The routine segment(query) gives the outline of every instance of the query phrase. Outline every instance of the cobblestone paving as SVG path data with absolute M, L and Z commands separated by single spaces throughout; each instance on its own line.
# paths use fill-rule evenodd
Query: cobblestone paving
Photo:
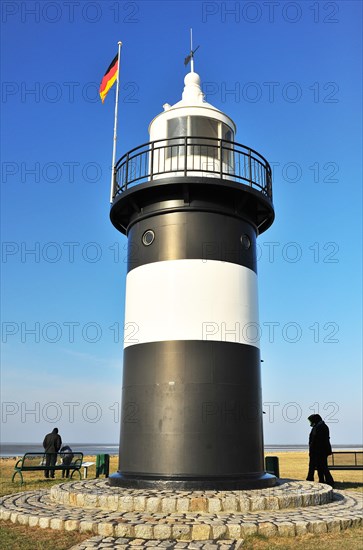
M 29 491 L 5 496 L 0 501 L 0 518 L 15 523 L 43 528 L 90 533 L 90 539 L 73 548 L 79 550 L 108 548 L 139 549 L 150 547 L 212 550 L 232 548 L 236 549 L 242 546 L 243 538 L 252 534 L 261 534 L 267 536 L 293 536 L 314 533 L 336 532 L 362 524 L 363 494 L 355 492 L 333 492 L 328 486 L 316 483 L 284 481 L 279 487 L 257 491 L 205 492 L 183 492 L 129 491 L 121 490 L 115 496 L 114 488 L 106 487 L 107 482 L 96 480 L 57 485 L 50 490 Z M 112 508 L 116 502 L 121 509 Z M 78 501 L 80 493 L 84 500 Z M 127 502 L 128 510 L 124 510 Z
M 245 512 L 261 510 L 275 510 L 325 504 L 332 501 L 333 495 L 332 489 L 327 485 L 302 481 L 280 480 L 279 486 L 251 491 L 169 491 L 125 489 L 109 486 L 107 480 L 91 480 L 87 481 L 65 483 L 52 487 L 50 491 L 51 498 L 56 502 L 86 509 L 93 508 L 123 512 L 164 512 L 168 513 L 179 512 L 207 512 L 212 513 L 227 512 Z
M 25 525 L 61 530 L 86 532 L 103 538 L 134 539 L 126 543 L 132 548 L 155 544 L 161 545 L 170 544 L 170 540 L 181 542 L 189 541 L 189 548 L 201 548 L 196 541 L 203 541 L 205 548 L 211 539 L 222 544 L 224 540 L 237 541 L 250 534 L 293 536 L 308 533 L 320 533 L 338 531 L 354 526 L 362 525 L 362 503 L 363 497 L 360 493 L 346 492 L 335 492 L 332 502 L 325 504 L 275 510 L 239 511 L 220 511 L 215 513 L 199 511 L 194 512 L 140 511 L 125 512 L 105 510 L 99 508 L 85 509 L 56 502 L 47 490 L 25 492 L 6 496 L 0 501 L 0 518 Z M 96 548 L 110 548 L 115 542 L 101 543 Z M 143 544 L 134 541 L 143 540 Z
M 69 550 L 89 550 L 108 549 L 129 550 L 153 548 L 165 549 L 186 550 L 239 550 L 243 545 L 243 539 L 237 540 L 231 540 L 217 541 L 213 540 L 199 541 L 181 542 L 169 540 L 164 541 L 158 540 L 129 539 L 110 537 L 104 538 L 99 536 L 95 536 L 73 547 Z

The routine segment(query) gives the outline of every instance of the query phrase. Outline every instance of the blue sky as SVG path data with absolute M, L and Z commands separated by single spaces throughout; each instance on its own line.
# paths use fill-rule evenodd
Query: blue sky
M 230 116 L 238 126 L 236 140 L 261 152 L 273 166 L 273 186 L 276 221 L 258 240 L 260 309 L 265 443 L 306 443 L 309 430 L 306 416 L 318 411 L 329 423 L 333 445 L 362 442 L 361 286 L 362 204 L 361 188 L 362 144 L 361 70 L 362 2 L 229 2 L 83 1 L 73 2 L 2 2 L 2 185 L 2 364 L 1 368 L 2 414 L 2 442 L 38 442 L 57 424 L 65 442 L 118 442 L 122 362 L 123 315 L 126 268 L 126 240 L 109 222 L 109 189 L 113 125 L 114 87 L 103 105 L 96 94 L 101 78 L 116 52 L 118 40 L 122 40 L 118 156 L 148 140 L 147 126 L 165 102 L 172 104 L 181 98 L 185 73 L 183 61 L 189 50 L 189 29 L 192 25 L 195 45 L 201 44 L 196 57 L 196 71 L 200 74 L 207 100 Z

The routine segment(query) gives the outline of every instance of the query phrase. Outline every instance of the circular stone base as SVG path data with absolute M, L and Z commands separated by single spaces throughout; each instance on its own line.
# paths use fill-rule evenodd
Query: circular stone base
M 99 536 L 100 548 L 112 546 L 113 536 L 117 544 L 120 540 L 135 539 L 130 542 L 130 548 L 136 548 L 137 541 L 148 541 L 144 546 L 153 546 L 157 543 L 170 548 L 170 541 L 192 541 L 190 548 L 202 547 L 200 541 L 225 541 L 230 549 L 230 542 L 242 539 L 249 535 L 258 534 L 266 536 L 293 536 L 311 533 L 318 534 L 341 531 L 348 528 L 362 525 L 362 495 L 357 492 L 338 492 L 323 484 L 285 480 L 277 487 L 254 491 L 194 491 L 184 492 L 123 490 L 109 486 L 106 480 L 85 481 L 64 483 L 49 490 L 30 491 L 8 495 L 0 499 L 0 518 L 24 525 L 68 531 L 77 531 Z
M 227 512 L 252 512 L 260 510 L 277 510 L 327 504 L 333 500 L 333 491 L 330 486 L 311 482 L 284 480 L 279 480 L 279 484 L 271 488 L 235 491 L 190 491 L 125 489 L 111 486 L 107 480 L 97 480 L 69 482 L 54 486 L 50 490 L 51 499 L 56 503 L 85 508 L 95 508 L 123 512 L 151 512 L 155 513 L 192 512 L 206 512 L 210 513 Z
M 166 478 L 138 477 L 121 474 L 117 472 L 109 477 L 109 482 L 111 486 L 124 488 L 145 489 L 186 491 L 189 490 L 195 491 L 216 490 L 229 490 L 260 489 L 274 486 L 278 479 L 273 475 L 266 473 L 259 475 L 234 478 L 220 477 L 222 478 L 208 478 L 204 479 L 198 478 L 197 479 L 189 478 L 178 479 L 174 477 L 171 479 Z

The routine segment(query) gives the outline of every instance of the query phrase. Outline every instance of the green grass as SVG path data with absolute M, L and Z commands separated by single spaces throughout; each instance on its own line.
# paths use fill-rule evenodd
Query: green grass
M 19 525 L 7 521 L 0 524 L 0 548 L 3 550 L 67 550 L 78 543 L 92 536 L 83 534 L 76 532 L 65 532 L 46 529 L 32 528 L 27 526 Z
M 269 538 L 259 535 L 248 537 L 245 540 L 243 547 L 246 550 L 289 550 L 292 548 L 295 550 L 362 550 L 363 546 L 363 527 L 353 528 L 339 533 L 330 533 L 317 535 L 309 534 L 292 538 L 278 537 L 273 537 Z
M 307 535 L 298 537 L 290 538 L 279 537 L 269 538 L 257 535 L 246 538 L 243 547 L 247 550 L 288 550 L 292 549 L 297 550 L 362 550 L 363 546 L 363 528 L 353 528 L 337 534 L 311 535 Z M 74 532 L 64 532 L 45 529 L 31 528 L 20 525 L 15 525 L 9 522 L 3 522 L 0 526 L 0 548 L 3 550 L 67 550 L 73 546 L 92 536 L 89 534 L 81 534 Z
M 305 480 L 306 478 L 308 467 L 308 452 L 286 452 L 284 453 L 274 453 L 274 456 L 279 456 L 280 474 L 281 478 L 288 478 L 300 480 Z M 336 490 L 363 490 L 363 470 L 346 470 L 338 471 L 332 470 L 331 472 L 336 484 Z M 317 474 L 315 474 L 315 479 L 317 482 Z
M 23 472 L 24 483 L 20 484 L 20 476 L 17 475 L 14 482 L 11 481 L 14 470 L 14 466 L 17 460 L 12 458 L 2 458 L 0 461 L 0 496 L 25 491 L 30 491 L 42 489 L 48 489 L 52 486 L 68 480 L 61 477 L 61 472 L 56 470 L 54 479 L 45 479 L 42 471 L 28 472 Z M 95 478 L 95 465 L 88 468 L 88 478 Z M 117 471 L 117 457 L 111 457 L 112 471 Z M 71 481 L 75 481 L 79 480 L 79 476 L 76 471 Z M 95 461 L 94 457 L 85 457 L 84 460 Z M 83 468 L 81 472 L 83 476 Z

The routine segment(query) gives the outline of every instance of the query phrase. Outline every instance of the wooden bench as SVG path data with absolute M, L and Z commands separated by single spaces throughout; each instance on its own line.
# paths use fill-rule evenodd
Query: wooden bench
M 328 468 L 331 470 L 363 470 L 363 450 L 358 451 L 341 451 L 333 452 L 328 458 Z
M 18 473 L 21 479 L 21 485 L 23 482 L 23 477 L 22 472 L 31 471 L 43 471 L 48 470 L 49 472 L 58 470 L 63 471 L 71 471 L 70 477 L 73 477 L 74 472 L 78 471 L 81 480 L 81 474 L 80 470 L 83 462 L 83 453 L 79 452 L 75 452 L 69 453 L 73 455 L 70 463 L 63 463 L 62 457 L 64 457 L 67 453 L 57 454 L 57 464 L 50 466 L 46 466 L 46 453 L 37 452 L 39 453 L 26 453 L 22 458 L 18 460 L 14 467 L 15 471 L 12 477 L 12 483 Z

